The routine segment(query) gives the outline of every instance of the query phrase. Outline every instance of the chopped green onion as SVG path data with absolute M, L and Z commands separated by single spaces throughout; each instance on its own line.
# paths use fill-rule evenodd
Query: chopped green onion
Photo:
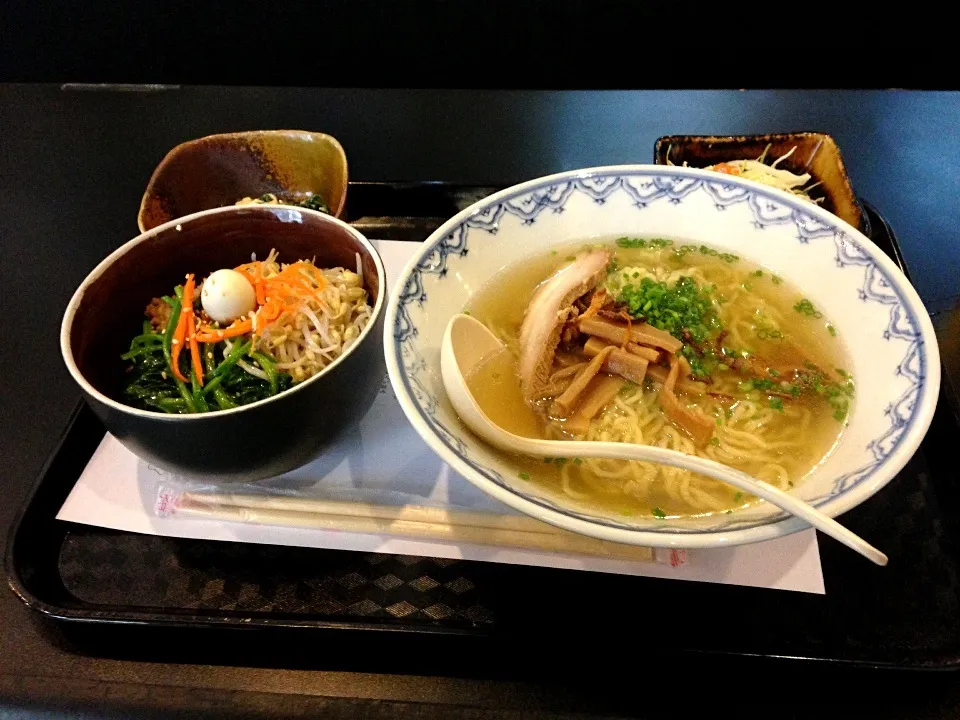
M 700 288 L 693 278 L 681 277 L 671 286 L 664 282 L 658 282 L 648 277 L 635 281 L 626 276 L 627 283 L 614 293 L 627 307 L 629 314 L 638 319 L 642 318 L 651 325 L 667 332 L 679 339 L 683 339 L 683 331 L 688 331 L 695 341 L 704 342 L 719 333 L 722 327 L 713 302 L 711 288 Z
M 797 304 L 793 306 L 794 310 L 805 315 L 814 317 L 818 319 L 822 317 L 822 313 L 818 311 L 808 299 L 802 298 Z

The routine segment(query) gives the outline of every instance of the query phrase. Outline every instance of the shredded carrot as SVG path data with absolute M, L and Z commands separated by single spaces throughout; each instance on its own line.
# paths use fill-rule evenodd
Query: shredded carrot
M 268 285 L 283 288 L 289 295 L 298 296 L 308 296 L 319 300 L 318 289 L 323 289 L 325 282 L 322 275 L 303 272 L 304 264 L 300 262 L 289 265 L 274 277 L 267 281 Z M 317 285 L 316 289 L 312 287 L 308 280 Z
M 255 290 L 257 309 L 253 317 L 235 322 L 227 328 L 200 327 L 195 336 L 197 342 L 218 342 L 224 339 L 249 333 L 255 329 L 255 334 L 262 334 L 265 329 L 286 313 L 298 310 L 307 300 L 312 299 L 324 305 L 323 299 L 318 292 L 328 284 L 321 271 L 309 262 L 300 261 L 286 265 L 282 270 L 272 277 L 265 277 L 263 262 L 254 261 L 234 267 L 236 271 L 244 275 Z
M 186 318 L 186 327 L 185 334 L 190 347 L 191 362 L 193 371 L 199 385 L 203 387 L 203 371 L 197 338 L 196 320 L 194 311 L 195 275 L 187 274 L 183 294 L 183 308 L 182 313 Z
M 240 265 L 234 268 L 237 271 L 249 277 L 254 279 L 262 277 L 262 264 L 258 261 L 252 262 Z
M 256 292 L 257 306 L 264 306 L 270 297 L 281 297 L 285 309 L 293 309 L 308 297 L 323 303 L 318 292 L 326 286 L 326 280 L 318 268 L 305 261 L 290 263 L 274 276 L 268 278 L 264 276 L 262 262 L 256 261 L 236 266 L 235 270 L 243 274 L 250 281 Z M 287 298 L 294 298 L 294 303 L 289 302 Z
M 255 291 L 257 305 L 263 305 L 266 301 L 266 281 L 263 275 L 262 262 L 253 261 L 236 267 L 235 270 L 239 272 L 245 276 Z
M 187 274 L 183 292 L 183 309 L 192 315 L 193 313 L 193 306 L 195 286 L 195 276 L 192 274 Z
M 235 322 L 226 328 L 221 329 L 208 327 L 201 328 L 195 337 L 198 342 L 209 343 L 219 342 L 225 339 L 249 333 L 252 329 L 252 320 L 247 319 Z
M 257 327 L 258 331 L 262 328 L 276 320 L 282 313 L 284 309 L 280 301 L 274 298 L 271 298 L 262 305 L 257 313 Z

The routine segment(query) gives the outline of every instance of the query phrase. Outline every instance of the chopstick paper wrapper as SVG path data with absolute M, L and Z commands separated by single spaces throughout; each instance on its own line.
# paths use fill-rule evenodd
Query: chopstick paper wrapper
M 654 549 L 609 542 L 569 532 L 531 518 L 426 506 L 394 506 L 298 498 L 195 492 L 184 492 L 173 498 L 172 512 L 228 521 L 312 528 L 335 531 L 397 536 L 518 548 L 550 552 L 561 552 L 628 560 L 654 562 L 657 558 Z M 672 564 L 682 564 L 684 556 L 672 555 L 663 559 Z

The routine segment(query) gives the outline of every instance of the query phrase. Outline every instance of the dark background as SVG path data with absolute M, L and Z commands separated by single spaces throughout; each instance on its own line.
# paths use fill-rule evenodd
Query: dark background
M 899 233 L 918 289 L 931 311 L 952 306 L 958 292 L 960 204 L 960 93 L 881 92 L 884 88 L 949 89 L 939 36 L 950 27 L 928 3 L 912 3 L 895 13 L 843 3 L 767 6 L 650 2 L 330 2 L 257 3 L 35 2 L 9 0 L 0 7 L 0 81 L 48 84 L 0 86 L 0 238 L 9 276 L 0 297 L 2 428 L 0 437 L 0 542 L 78 397 L 59 359 L 55 330 L 72 289 L 100 258 L 136 232 L 135 215 L 146 180 L 164 153 L 177 143 L 208 133 L 257 128 L 290 127 L 329 131 L 346 145 L 353 180 L 437 180 L 505 184 L 576 166 L 649 161 L 656 136 L 677 133 L 744 133 L 810 129 L 831 132 L 843 151 L 856 191 L 878 207 Z M 622 648 L 615 637 L 597 637 L 594 648 L 563 648 L 563 633 L 515 658 L 449 656 L 446 649 L 325 637 L 310 643 L 205 634 L 146 639 L 140 634 L 80 644 L 34 617 L 13 595 L 0 587 L 0 717 L 173 717 L 187 714 L 212 717 L 450 717 L 481 717 L 666 716 L 725 711 L 768 717 L 957 717 L 960 681 L 954 676 L 805 668 L 788 660 L 771 663 L 666 657 L 658 649 L 659 618 L 635 617 L 651 627 L 649 648 Z M 160 83 L 182 88 L 98 88 L 97 83 Z
M 2 301 L 0 364 L 3 394 L 0 442 L 0 542 L 79 396 L 59 358 L 56 328 L 72 290 L 101 258 L 136 233 L 136 211 L 149 175 L 166 152 L 181 141 L 215 132 L 250 128 L 297 127 L 329 131 L 344 143 L 355 180 L 443 180 L 508 183 L 569 167 L 651 160 L 655 138 L 667 133 L 746 133 L 818 128 L 834 133 L 845 155 L 856 191 L 878 207 L 895 227 L 922 297 L 930 309 L 951 307 L 957 293 L 960 136 L 942 131 L 960 116 L 960 93 L 857 91 L 512 91 L 184 87 L 159 90 L 46 84 L 0 86 L 0 238 L 8 263 Z M 289 717 L 321 712 L 340 717 L 449 717 L 456 712 L 465 717 L 562 717 L 564 713 L 657 717 L 702 707 L 687 695 L 736 704 L 740 715 L 768 715 L 771 702 L 783 717 L 821 717 L 831 709 L 828 693 L 847 697 L 872 718 L 956 717 L 960 701 L 960 677 L 953 674 L 914 674 L 809 668 L 787 660 L 764 663 L 666 655 L 661 648 L 663 619 L 640 612 L 624 620 L 649 628 L 650 646 L 623 648 L 615 636 L 596 637 L 593 647 L 564 648 L 565 630 L 504 658 L 426 642 L 333 636 L 269 639 L 255 634 L 161 633 L 145 636 L 131 628 L 89 637 L 82 643 L 39 620 L 9 592 L 0 592 L 0 707 L 57 708 L 91 717 L 173 716 L 174 710 L 216 717 Z M 786 699 L 776 695 L 783 688 L 818 688 Z M 763 618 L 724 617 L 719 622 L 756 623 Z
M 261 0 L 151 2 L 147 0 L 6 0 L 0 10 L 0 79 L 14 81 L 61 81 L 369 87 L 569 88 L 948 88 L 956 85 L 949 59 L 951 23 L 944 20 L 942 7 L 929 0 L 889 7 L 847 0 L 781 3 L 741 0 L 735 3 L 657 0 L 295 0 L 272 3 Z

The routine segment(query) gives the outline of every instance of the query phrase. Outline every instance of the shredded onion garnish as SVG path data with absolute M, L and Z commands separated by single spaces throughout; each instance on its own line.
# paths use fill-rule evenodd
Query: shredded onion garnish
M 791 156 L 797 150 L 796 146 L 769 164 L 766 163 L 766 158 L 771 146 L 768 144 L 763 153 L 756 159 L 741 159 L 714 164 L 705 168 L 717 172 L 741 177 L 789 192 L 813 203 L 821 203 L 824 198 L 811 198 L 809 192 L 821 183 L 808 184 L 812 176 L 808 173 L 798 174 L 776 167 L 783 161 Z M 672 148 L 668 148 L 666 159 L 668 165 L 675 165 L 668 157 Z M 688 167 L 686 160 L 682 166 Z

